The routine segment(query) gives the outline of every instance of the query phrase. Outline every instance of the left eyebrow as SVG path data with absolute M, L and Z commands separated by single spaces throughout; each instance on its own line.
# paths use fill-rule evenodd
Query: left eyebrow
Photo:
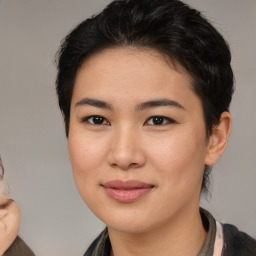
M 185 110 L 185 107 L 181 105 L 181 104 L 174 100 L 168 99 L 154 99 L 140 104 L 136 106 L 136 110 L 141 111 L 148 108 L 158 107 L 165 106 L 177 107 L 177 108 Z

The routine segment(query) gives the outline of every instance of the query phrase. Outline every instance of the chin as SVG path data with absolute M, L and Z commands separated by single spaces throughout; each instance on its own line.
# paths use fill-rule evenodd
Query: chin
M 99 214 L 95 214 L 98 218 L 102 220 L 107 226 L 109 228 L 118 232 L 134 234 L 137 234 L 146 232 L 152 229 L 159 224 L 155 222 L 154 221 L 154 220 L 144 212 L 133 211 L 125 212 L 123 210 L 122 214 L 120 211 L 117 213 L 109 212 L 109 215 Z
M 151 230 L 149 223 L 148 224 L 145 220 L 139 223 L 133 221 L 132 223 L 127 221 L 123 222 L 120 221 L 119 223 L 114 222 L 106 223 L 108 228 L 109 228 L 116 231 L 121 233 L 134 234 L 139 234 L 144 233 L 150 230 Z

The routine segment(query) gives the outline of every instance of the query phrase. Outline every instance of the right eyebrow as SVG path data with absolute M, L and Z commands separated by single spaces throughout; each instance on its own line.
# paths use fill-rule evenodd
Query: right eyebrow
M 80 106 L 87 105 L 100 108 L 112 110 L 113 109 L 112 105 L 106 102 L 99 100 L 87 98 L 85 98 L 81 100 L 75 104 L 75 107 Z

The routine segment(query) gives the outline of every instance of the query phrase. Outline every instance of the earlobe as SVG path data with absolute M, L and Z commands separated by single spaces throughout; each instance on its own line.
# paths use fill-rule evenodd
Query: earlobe
M 210 136 L 207 147 L 207 153 L 205 159 L 205 165 L 213 165 L 217 162 L 220 157 L 224 152 L 226 148 L 229 137 L 231 131 L 232 123 L 232 119 L 230 113 L 224 111 L 221 115 L 219 124 L 213 127 L 211 136 Z

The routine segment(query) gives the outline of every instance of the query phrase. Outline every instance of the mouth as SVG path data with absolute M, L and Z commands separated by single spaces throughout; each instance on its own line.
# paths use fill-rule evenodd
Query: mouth
M 104 183 L 102 186 L 108 196 L 113 199 L 121 203 L 128 203 L 136 201 L 150 192 L 154 187 L 154 185 L 145 183 L 139 181 L 133 180 L 124 181 L 118 180 L 114 180 Z

